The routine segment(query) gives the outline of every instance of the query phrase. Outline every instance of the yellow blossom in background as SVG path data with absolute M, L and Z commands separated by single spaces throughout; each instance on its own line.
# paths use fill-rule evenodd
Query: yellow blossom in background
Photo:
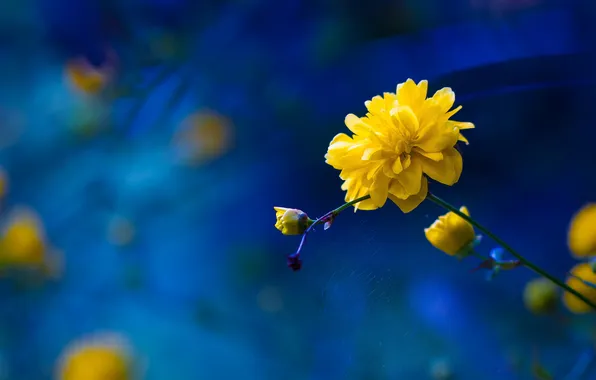
M 55 376 L 56 380 L 129 380 L 133 379 L 133 358 L 125 340 L 121 336 L 104 334 L 81 339 L 82 340 L 71 343 L 64 351 L 57 364 Z
M 559 290 L 557 286 L 549 280 L 545 278 L 537 278 L 527 283 L 524 289 L 523 296 L 524 305 L 529 311 L 535 314 L 544 314 L 552 312 L 556 310 L 559 298 Z
M 309 227 L 312 222 L 309 218 L 307 214 L 302 211 L 297 209 L 278 207 L 274 207 L 276 214 L 276 222 L 275 227 L 285 235 L 301 235 Z
M 344 201 L 348 202 L 369 194 L 371 198 L 355 204 L 355 209 L 372 210 L 383 206 L 389 197 L 403 212 L 410 212 L 425 199 L 427 192 L 427 177 L 447 185 L 452 185 L 458 181 L 462 171 L 462 157 L 454 146 L 459 141 L 468 142 L 461 134 L 459 130 L 474 128 L 473 123 L 448 120 L 460 110 L 461 106 L 451 109 L 455 100 L 454 92 L 449 88 L 438 90 L 432 97 L 427 99 L 428 82 L 424 80 L 416 84 L 411 78 L 397 86 L 396 93 L 385 93 L 365 102 L 368 112 L 363 118 L 350 113 L 345 119 L 345 124 L 353 134 L 351 137 L 343 133 L 336 135 L 331 142 L 325 157 L 328 164 L 341 171 L 340 176 L 344 181 L 342 189 L 347 191 Z
M 61 260 L 57 253 L 47 246 L 44 228 L 40 220 L 36 214 L 30 210 L 21 208 L 12 211 L 8 221 L 0 238 L 0 269 L 17 269 L 21 268 L 38 269 L 42 271 L 47 275 L 55 277 L 61 269 Z
M 592 302 L 596 302 L 596 288 L 589 285 L 584 282 L 585 281 L 589 283 L 596 284 L 596 275 L 592 270 L 589 263 L 580 263 L 573 267 L 570 272 L 571 274 L 566 281 L 567 285 L 581 294 Z M 593 311 L 590 306 L 576 297 L 575 295 L 565 292 L 563 296 L 563 304 L 572 312 L 578 314 L 588 313 Z
M 571 252 L 577 258 L 582 258 L 590 256 L 596 256 L 596 203 L 589 203 L 584 206 L 573 216 L 569 226 L 568 235 L 568 245 Z
M 222 115 L 209 110 L 204 110 L 194 113 L 185 119 L 174 136 L 172 143 L 173 147 L 178 155 L 187 163 L 194 165 L 204 163 L 220 156 L 229 150 L 231 146 L 232 136 L 232 126 L 230 121 Z
M 428 228 L 424 230 L 426 238 L 434 247 L 450 255 L 456 255 L 461 253 L 472 246 L 476 239 L 475 233 L 472 225 L 453 212 L 449 212 L 445 215 L 441 216 Z M 459 210 L 466 215 L 469 216 L 468 210 L 464 205 Z
M 65 68 L 65 75 L 68 80 L 74 87 L 74 88 L 87 94 L 97 94 L 103 90 L 111 80 L 112 74 L 112 68 L 107 64 L 102 68 L 97 68 L 88 63 L 85 58 L 76 58 L 78 59 L 73 59 L 66 63 Z

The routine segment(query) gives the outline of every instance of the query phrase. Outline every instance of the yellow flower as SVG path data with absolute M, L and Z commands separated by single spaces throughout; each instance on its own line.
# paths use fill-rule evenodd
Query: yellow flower
M 68 62 L 65 69 L 65 73 L 68 79 L 75 88 L 89 94 L 96 94 L 104 89 L 109 79 L 108 74 L 100 70 L 94 68 L 85 61 L 81 59 Z
M 458 140 L 467 143 L 466 139 L 460 134 L 460 130 L 474 128 L 472 123 L 449 120 L 462 106 L 451 110 L 456 97 L 450 88 L 444 88 L 438 91 L 430 98 L 426 99 L 428 83 L 424 80 L 416 84 L 413 80 L 409 79 L 397 86 L 396 93 L 385 93 L 365 102 L 368 112 L 363 118 L 352 114 L 346 115 L 345 124 L 353 134 L 351 137 L 343 133 L 336 135 L 331 142 L 325 157 L 328 164 L 341 171 L 340 178 L 344 180 L 342 189 L 347 191 L 345 198 L 346 202 L 370 194 L 371 198 L 356 204 L 355 209 L 372 210 L 383 206 L 389 197 L 403 212 L 409 212 L 418 206 L 427 196 L 427 176 L 446 185 L 452 185 L 458 181 L 462 170 L 462 157 L 454 147 Z
M 221 156 L 232 148 L 233 144 L 233 125 L 231 120 L 222 115 L 210 110 L 201 110 L 192 114 L 185 119 L 176 133 L 172 141 L 172 146 L 181 159 L 185 162 L 192 165 L 197 165 L 214 159 Z
M 45 256 L 46 248 L 44 232 L 42 224 L 34 213 L 30 211 L 20 210 L 14 211 L 8 224 L 0 241 L 0 262 L 6 265 L 17 266 L 42 266 L 45 261 Z
M 596 203 L 589 203 L 582 207 L 573 217 L 570 223 L 568 234 L 568 246 L 573 255 L 578 258 L 583 258 L 589 256 L 596 256 Z
M 471 248 L 476 241 L 475 233 L 472 225 L 453 212 L 449 212 L 445 215 L 441 216 L 428 228 L 424 230 L 427 240 L 436 248 L 450 255 L 464 254 Z M 465 206 L 461 206 L 460 211 L 469 217 L 469 212 Z
M 99 335 L 97 337 L 85 338 L 80 341 L 76 341 L 66 348 L 59 361 L 56 370 L 56 380 L 101 380 L 105 379 L 116 380 L 129 380 L 133 378 L 132 358 L 126 345 L 123 339 L 117 336 Z
M 596 284 L 596 275 L 592 270 L 589 263 L 580 263 L 571 269 L 571 275 L 567 278 L 566 283 L 567 285 L 581 294 L 594 303 L 596 303 L 596 288 L 593 287 L 583 282 L 584 281 L 591 283 Z M 588 313 L 593 311 L 591 307 L 569 292 L 565 292 L 563 296 L 563 304 L 572 312 L 578 314 Z
M 297 209 L 278 207 L 274 207 L 276 214 L 276 222 L 275 227 L 285 235 L 300 235 L 314 222 L 302 211 Z
M 7 224 L 0 237 L 0 269 L 29 269 L 38 270 L 50 277 L 56 278 L 61 275 L 63 268 L 63 259 L 61 253 L 48 246 L 43 225 L 39 218 L 33 211 L 23 208 L 19 208 L 12 211 Z
M 557 286 L 547 279 L 543 278 L 537 278 L 527 283 L 524 290 L 523 296 L 524 304 L 528 310 L 535 314 L 543 314 L 551 312 L 556 309 L 558 298 L 558 290 Z

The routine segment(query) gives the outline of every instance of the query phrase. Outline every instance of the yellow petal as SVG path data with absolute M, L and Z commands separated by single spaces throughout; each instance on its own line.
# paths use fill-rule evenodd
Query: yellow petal
M 461 130 L 470 129 L 474 129 L 475 127 L 475 125 L 473 123 L 469 122 L 463 122 L 453 121 L 449 120 L 448 122 L 447 120 L 447 124 L 454 126 Z
M 391 197 L 394 196 L 392 197 L 398 198 L 403 200 L 407 199 L 410 195 L 406 190 L 402 184 L 396 179 L 393 179 L 390 183 L 389 189 L 389 193 L 388 197 L 393 200 Z
M 399 106 L 398 108 L 391 110 L 391 115 L 393 119 L 397 126 L 402 126 L 406 133 L 403 137 L 409 138 L 414 135 L 419 128 L 418 120 L 415 114 L 409 106 Z
M 434 161 L 441 161 L 443 158 L 443 154 L 440 152 L 427 152 L 417 147 L 414 147 L 413 152 L 414 152 L 421 155 Z
M 449 212 L 439 217 L 429 228 L 425 229 L 425 234 L 430 243 L 436 248 L 450 255 L 455 255 L 468 245 L 474 241 L 475 237 L 473 226 L 468 222 L 453 212 Z M 461 206 L 460 211 L 469 217 L 469 212 L 465 206 Z
M 426 197 L 428 190 L 428 184 L 427 179 L 423 176 L 420 190 L 418 194 L 409 196 L 407 199 L 401 199 L 397 197 L 390 193 L 388 196 L 390 200 L 391 200 L 400 208 L 403 213 L 408 213 L 415 209 L 419 204 L 423 202 Z
M 355 134 L 363 136 L 369 133 L 370 127 L 365 124 L 360 118 L 353 114 L 348 114 L 345 118 L 345 125 Z
M 441 113 L 447 113 L 454 103 L 455 99 L 455 95 L 451 88 L 446 87 L 439 90 L 434 94 L 432 98 L 439 106 L 441 110 Z
M 458 129 L 445 123 L 433 122 L 422 128 L 418 132 L 414 141 L 414 146 L 418 147 L 425 152 L 440 152 L 455 145 L 458 140 L 460 134 Z
M 398 156 L 392 165 L 391 169 L 394 174 L 400 174 L 403 170 L 403 166 L 401 161 L 401 157 Z
M 438 162 L 433 161 L 417 154 L 416 159 L 421 161 L 423 172 L 431 178 L 439 182 L 450 186 L 456 183 L 459 179 L 462 171 L 463 165 L 461 154 L 454 148 L 450 148 L 443 151 L 444 159 Z
M 420 161 L 414 160 L 407 169 L 402 171 L 397 177 L 397 179 L 403 187 L 406 193 L 410 195 L 412 194 L 416 194 L 420 191 L 422 180 L 422 167 Z
M 363 210 L 368 211 L 378 209 L 378 206 L 371 199 L 367 199 L 367 200 L 362 201 L 354 205 L 354 211 L 359 210 Z M 351 201 L 347 199 L 344 201 L 348 202 Z
M 389 186 L 391 179 L 383 174 L 382 170 L 379 170 L 377 175 L 375 177 L 370 188 L 370 195 L 372 200 L 377 207 L 382 207 L 385 203 L 387 199 Z
M 373 147 L 366 148 L 363 153 L 361 157 L 362 160 L 374 160 L 379 158 L 379 157 L 382 153 L 382 147 L 380 146 L 371 146 Z
M 412 79 L 407 79 L 406 82 L 399 84 L 396 89 L 396 96 L 399 106 L 408 106 L 414 109 L 418 109 L 422 104 L 426 97 L 427 83 L 421 83 L 427 81 L 421 81 L 418 87 Z
M 431 227 L 424 230 L 425 236 L 432 246 L 442 251 L 447 254 L 452 256 L 458 253 L 462 248 L 462 246 L 459 241 L 450 237 L 448 232 L 440 229 L 435 226 L 431 225 Z
M 445 116 L 448 120 L 450 118 L 462 109 L 462 107 L 461 105 L 457 107 L 450 111 L 445 114 Z
M 596 203 L 589 203 L 585 205 L 573 216 L 569 226 L 568 235 L 568 246 L 574 257 L 581 258 L 591 256 L 596 256 Z
M 568 292 L 564 292 L 563 297 L 563 304 L 572 312 L 578 314 L 593 312 L 592 308 L 574 295 Z M 566 281 L 567 285 L 581 294 L 594 303 L 596 303 L 596 290 L 583 282 L 577 278 L 570 276 Z M 581 263 L 572 268 L 571 274 L 580 278 L 587 282 L 596 283 L 596 276 L 588 263 Z
M 274 207 L 274 209 L 276 212 L 276 218 L 278 218 L 278 219 L 290 208 L 278 207 Z
M 378 96 L 374 96 L 371 100 L 365 102 L 365 105 L 368 111 L 372 114 L 379 114 L 384 110 L 386 105 L 385 101 L 383 97 L 376 95 Z

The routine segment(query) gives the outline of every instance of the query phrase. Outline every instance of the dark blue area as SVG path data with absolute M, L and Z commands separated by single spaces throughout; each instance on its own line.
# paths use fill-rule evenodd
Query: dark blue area
M 26 122 L 16 143 L 0 148 L 0 165 L 9 172 L 10 188 L 1 217 L 12 207 L 25 204 L 36 210 L 44 222 L 49 240 L 65 253 L 66 271 L 60 281 L 35 290 L 18 289 L 7 279 L 0 279 L 0 356 L 13 380 L 49 379 L 60 352 L 70 341 L 99 330 L 116 330 L 126 335 L 149 365 L 145 379 L 351 379 L 428 378 L 432 361 L 446 357 L 457 379 L 529 379 L 534 347 L 559 379 L 571 370 L 590 344 L 590 319 L 536 317 L 523 308 L 522 287 L 536 275 L 524 269 L 504 272 L 488 283 L 483 272 L 469 273 L 478 263 L 472 258 L 459 262 L 430 247 L 422 232 L 443 211 L 428 202 L 406 216 L 390 203 L 377 211 L 344 212 L 327 232 L 320 227 L 309 237 L 303 256 L 304 268 L 295 274 L 285 267 L 285 256 L 295 250 L 299 237 L 284 237 L 274 227 L 274 206 L 298 207 L 314 217 L 342 204 L 344 195 L 337 171 L 324 163 L 324 155 L 332 136 L 345 131 L 345 114 L 365 114 L 364 102 L 408 79 L 429 79 L 429 93 L 450 86 L 463 107 L 455 119 L 474 122 L 477 128 L 466 133 L 471 145 L 461 146 L 465 171 L 453 188 L 431 182 L 430 190 L 457 205 L 465 204 L 477 219 L 560 279 L 577 261 L 570 257 L 565 239 L 570 218 L 585 202 L 595 201 L 596 130 L 593 118 L 596 95 L 596 6 L 591 1 L 540 1 L 521 9 L 493 11 L 497 0 L 470 1 L 290 1 L 273 3 L 255 0 L 215 1 L 156 0 L 121 2 L 42 0 L 34 10 L 40 41 L 17 77 L 7 68 L 1 79 L 22 85 L 0 88 L 0 100 L 25 116 Z M 88 140 L 72 135 L 70 116 L 88 99 L 69 92 L 59 77 L 66 58 L 83 57 L 96 66 L 104 64 L 109 46 L 122 62 L 114 84 L 132 91 L 128 98 L 96 97 L 107 112 L 106 131 Z M 226 154 L 200 167 L 187 167 L 174 162 L 170 141 L 186 116 L 202 108 L 213 109 L 233 121 L 233 145 Z M 106 228 L 115 215 L 131 219 L 137 231 L 133 245 L 117 248 L 106 240 Z M 162 32 L 180 42 L 182 53 L 174 58 L 152 55 L 152 45 Z M 0 46 L 8 67 L 20 67 L 12 51 L 15 41 Z M 0 143 L 16 128 L 0 118 Z M 496 245 L 485 237 L 478 250 L 485 255 Z

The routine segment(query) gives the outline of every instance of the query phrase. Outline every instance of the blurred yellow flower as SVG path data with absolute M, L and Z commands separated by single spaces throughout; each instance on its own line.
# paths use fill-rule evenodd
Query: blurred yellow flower
M 462 171 L 462 157 L 454 147 L 458 140 L 468 143 L 459 130 L 474 128 L 473 123 L 448 120 L 461 109 L 461 106 L 451 110 L 455 100 L 454 92 L 449 88 L 440 89 L 430 98 L 426 99 L 428 83 L 425 79 L 417 84 L 411 78 L 397 86 L 396 93 L 385 93 L 365 102 L 368 112 L 363 118 L 352 114 L 346 116 L 345 123 L 352 133 L 352 137 L 342 133 L 336 135 L 331 142 L 325 157 L 328 164 L 341 171 L 340 176 L 344 181 L 342 189 L 347 191 L 344 201 L 348 202 L 368 194 L 371 198 L 356 204 L 354 209 L 372 210 L 383 206 L 389 197 L 403 212 L 410 212 L 425 199 L 427 192 L 427 176 L 446 185 L 452 185 L 458 181 Z
M 297 209 L 278 207 L 274 207 L 276 214 L 276 222 L 275 227 L 285 235 L 299 235 L 305 232 L 305 231 L 313 221 L 309 218 L 307 214 L 302 211 Z
M 591 286 L 584 282 L 585 281 L 589 283 L 596 284 L 596 275 L 592 270 L 589 263 L 580 263 L 573 267 L 570 272 L 571 274 L 566 281 L 567 285 L 581 294 L 592 302 L 596 303 L 596 288 Z M 593 311 L 591 307 L 569 292 L 565 292 L 563 296 L 563 304 L 572 312 L 578 314 L 588 313 Z
M 33 212 L 24 208 L 20 208 L 12 211 L 7 224 L 0 238 L 0 268 L 22 268 L 39 269 L 49 275 L 55 276 L 60 269 L 61 262 L 57 254 L 47 247 L 44 228 L 37 215 Z
M 531 312 L 535 314 L 544 314 L 552 312 L 556 310 L 558 299 L 558 287 L 548 279 L 544 278 L 537 278 L 527 283 L 524 289 L 523 298 L 525 307 Z
M 192 114 L 185 119 L 176 133 L 172 141 L 172 144 L 177 153 L 183 160 L 190 164 L 200 164 L 218 157 L 225 153 L 231 148 L 232 142 L 232 125 L 229 119 L 211 110 L 202 110 Z
M 596 203 L 589 203 L 585 205 L 573 216 L 569 226 L 568 235 L 568 246 L 573 255 L 577 258 L 582 258 L 590 256 L 596 256 Z
M 109 79 L 109 75 L 105 72 L 94 68 L 83 60 L 78 59 L 66 63 L 65 74 L 70 82 L 76 89 L 89 94 L 96 94 L 104 89 Z
M 424 230 L 427 240 L 436 248 L 450 255 L 465 255 L 473 246 L 477 239 L 472 225 L 456 214 L 451 211 L 440 217 L 428 228 Z M 468 210 L 464 205 L 459 210 L 466 215 L 469 216 Z
M 57 380 L 131 380 L 133 377 L 133 371 L 132 356 L 123 338 L 115 335 L 111 336 L 106 334 L 87 338 L 72 343 L 66 348 L 58 362 L 55 376 Z

